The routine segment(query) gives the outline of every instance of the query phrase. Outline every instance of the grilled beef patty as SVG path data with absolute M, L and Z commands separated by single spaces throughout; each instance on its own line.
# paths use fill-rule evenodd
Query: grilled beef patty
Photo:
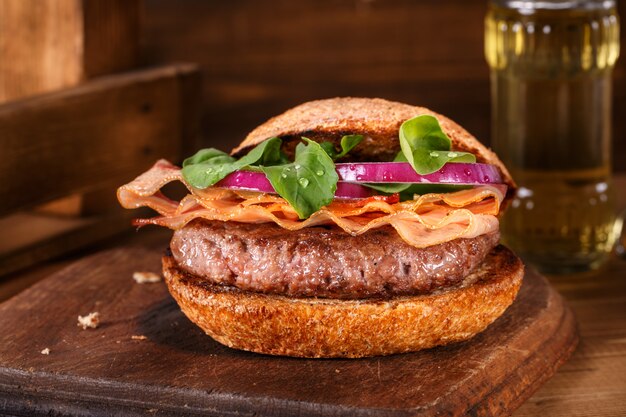
M 442 288 L 471 283 L 470 273 L 476 269 L 499 240 L 498 232 L 467 239 L 459 239 L 422 249 L 413 247 L 404 242 L 391 226 L 372 230 L 360 236 L 352 236 L 337 227 L 313 227 L 295 231 L 287 231 L 272 223 L 258 224 L 212 221 L 197 219 L 174 233 L 170 247 L 175 260 L 185 271 L 215 283 L 255 292 L 279 294 L 297 297 L 317 297 L 349 299 L 425 294 Z

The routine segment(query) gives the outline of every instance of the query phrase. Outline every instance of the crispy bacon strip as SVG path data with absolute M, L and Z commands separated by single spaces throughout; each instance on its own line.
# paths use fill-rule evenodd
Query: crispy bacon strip
M 179 168 L 164 160 L 160 160 L 150 170 L 118 189 L 118 199 L 124 208 L 150 207 L 161 215 L 148 219 L 137 219 L 134 223 L 139 226 L 153 224 L 167 227 L 175 230 L 183 227 L 189 222 L 198 218 L 210 220 L 256 223 L 273 222 L 287 230 L 295 230 L 318 225 L 334 224 L 353 235 L 358 235 L 373 229 L 387 225 L 392 226 L 407 243 L 417 247 L 426 247 L 462 237 L 469 238 L 497 230 L 498 226 L 497 214 L 504 195 L 503 190 L 495 186 L 484 186 L 452 193 L 436 193 L 422 195 L 411 201 L 397 202 L 397 197 L 369 198 L 356 201 L 346 201 L 336 200 L 304 220 L 299 219 L 296 212 L 284 199 L 275 195 L 245 191 L 236 191 L 212 187 L 202 190 L 195 189 L 184 182 Z M 161 187 L 172 181 L 181 181 L 191 192 L 179 202 L 172 201 L 160 192 Z

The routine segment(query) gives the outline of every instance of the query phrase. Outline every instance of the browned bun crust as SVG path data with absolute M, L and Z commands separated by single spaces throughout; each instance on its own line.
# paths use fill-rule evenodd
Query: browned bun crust
M 421 114 L 427 114 L 437 117 L 444 131 L 451 138 L 453 150 L 470 152 L 476 155 L 478 162 L 496 165 L 499 169 L 505 183 L 511 188 L 515 188 L 515 184 L 508 171 L 496 155 L 482 144 L 472 135 L 453 121 L 424 107 L 419 107 L 377 98 L 359 98 L 346 97 L 312 101 L 299 105 L 269 120 L 252 131 L 239 146 L 232 151 L 233 155 L 242 154 L 262 141 L 271 137 L 278 136 L 287 142 L 295 142 L 302 136 L 315 140 L 331 140 L 337 143 L 344 134 L 362 134 L 366 138 L 350 154 L 350 159 L 368 161 L 391 160 L 399 150 L 398 133 L 400 125 L 406 120 Z
M 513 301 L 521 285 L 523 273 L 523 264 L 508 248 L 497 246 L 477 271 L 477 281 L 469 286 L 427 295 L 390 298 L 386 300 L 342 300 L 288 297 L 276 295 L 267 295 L 214 285 L 179 268 L 171 256 L 163 257 L 163 270 L 168 289 L 187 317 L 218 342 L 233 348 L 267 354 L 300 357 L 364 357 L 409 352 L 469 339 L 483 330 L 504 312 Z

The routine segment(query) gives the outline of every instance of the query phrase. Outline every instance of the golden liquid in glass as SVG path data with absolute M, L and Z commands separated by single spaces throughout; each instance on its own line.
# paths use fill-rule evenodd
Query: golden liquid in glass
M 596 7 L 569 9 L 545 9 L 523 10 L 507 8 L 505 2 L 490 5 L 485 24 L 485 54 L 491 68 L 492 110 L 492 147 L 510 170 L 520 189 L 504 217 L 501 228 L 504 241 L 521 256 L 544 272 L 557 273 L 581 271 L 597 267 L 607 258 L 616 240 L 616 218 L 614 202 L 614 189 L 611 182 L 611 129 L 612 69 L 619 54 L 619 23 L 614 6 L 605 8 L 610 2 L 595 2 Z

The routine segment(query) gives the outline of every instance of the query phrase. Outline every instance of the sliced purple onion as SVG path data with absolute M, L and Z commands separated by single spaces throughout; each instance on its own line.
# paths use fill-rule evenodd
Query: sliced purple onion
M 271 193 L 276 193 L 270 182 L 267 178 L 264 173 L 251 171 L 235 171 L 214 185 L 217 187 L 239 190 L 244 190 Z M 335 193 L 336 198 L 356 199 L 369 197 L 373 194 L 373 190 L 358 184 L 340 181 L 337 185 L 337 189 Z
M 361 185 L 357 184 L 339 181 L 337 184 L 337 188 L 335 194 L 335 198 L 346 199 L 355 199 L 366 198 L 371 196 L 376 193 L 371 189 Z
M 230 174 L 220 181 L 215 184 L 216 187 L 254 191 L 269 193 L 276 193 L 270 182 L 263 172 L 245 171 L 239 170 Z
M 439 171 L 426 175 L 419 175 L 408 162 L 367 162 L 365 163 L 337 163 L 336 168 L 340 180 L 353 183 L 414 183 L 471 185 L 503 183 L 498 169 L 494 165 L 475 163 L 449 163 L 443 166 Z
M 443 166 L 439 171 L 426 175 L 417 174 L 409 163 L 401 162 L 384 162 L 372 163 L 340 163 L 335 165 L 339 178 L 335 198 L 365 198 L 373 195 L 373 190 L 358 183 L 401 183 L 434 184 L 479 185 L 486 184 L 501 184 L 502 180 L 498 170 L 494 165 L 473 163 L 449 163 Z M 270 182 L 262 172 L 240 170 L 232 173 L 219 182 L 214 186 L 232 189 L 246 190 L 269 193 L 276 193 Z

